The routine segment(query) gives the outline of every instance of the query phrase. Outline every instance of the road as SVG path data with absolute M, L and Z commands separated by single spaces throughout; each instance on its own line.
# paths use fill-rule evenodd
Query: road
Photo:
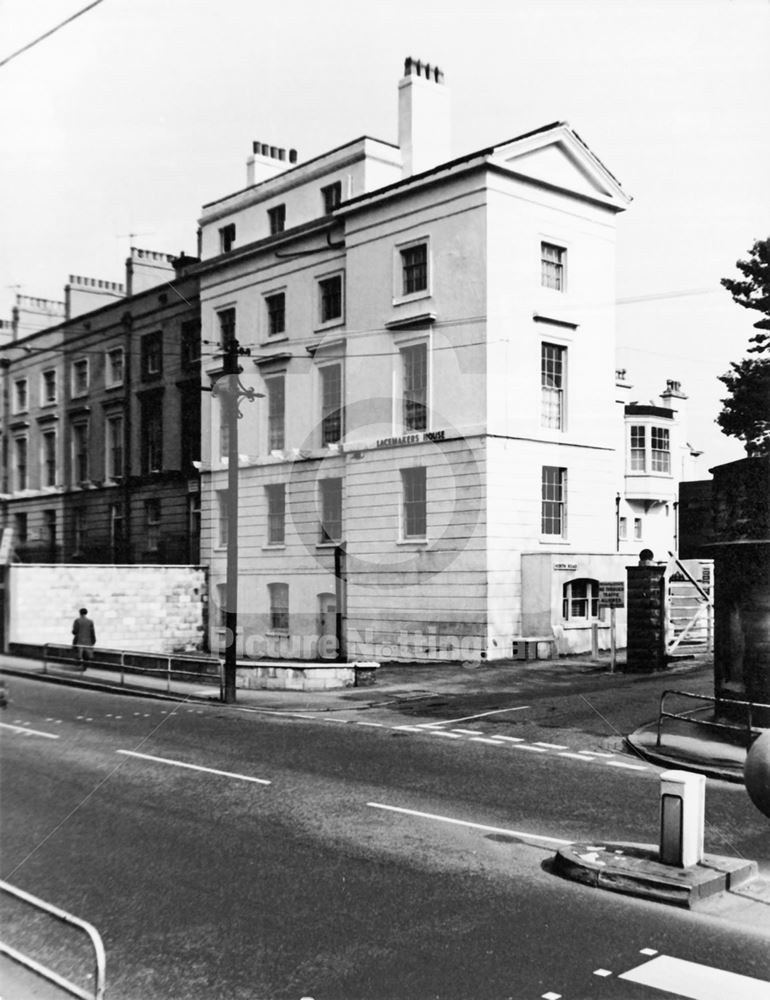
M 286 718 L 218 706 L 182 705 L 16 679 L 2 723 L 2 878 L 89 921 L 101 931 L 107 951 L 108 1000 L 339 1000 L 455 998 L 645 1000 L 673 996 L 770 998 L 770 906 L 766 926 L 742 927 L 714 918 L 579 886 L 549 874 L 546 866 L 561 841 L 597 839 L 656 843 L 659 770 L 618 754 L 608 757 L 547 739 L 496 738 L 483 719 L 424 723 L 366 713 Z M 708 783 L 706 850 L 767 859 L 767 824 L 738 786 Z M 47 923 L 25 931 L 25 942 L 43 957 L 62 950 Z

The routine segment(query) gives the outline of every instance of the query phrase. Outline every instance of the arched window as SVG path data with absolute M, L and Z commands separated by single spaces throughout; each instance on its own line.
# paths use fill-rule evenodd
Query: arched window
M 563 584 L 563 618 L 568 621 L 590 621 L 598 618 L 598 581 L 591 579 L 576 579 Z

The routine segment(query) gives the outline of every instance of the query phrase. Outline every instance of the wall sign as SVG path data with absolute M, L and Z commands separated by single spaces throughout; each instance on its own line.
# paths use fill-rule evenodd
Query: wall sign
M 397 437 L 393 437 L 378 439 L 376 443 L 376 447 L 388 447 L 409 445 L 429 441 L 427 442 L 443 441 L 445 438 L 445 430 L 435 431 L 410 434 Z

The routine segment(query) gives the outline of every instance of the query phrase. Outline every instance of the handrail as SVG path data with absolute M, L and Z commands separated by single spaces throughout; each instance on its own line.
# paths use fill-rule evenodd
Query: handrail
M 705 726 L 728 730 L 745 732 L 747 736 L 747 742 L 751 743 L 755 733 L 759 735 L 763 730 L 753 727 L 752 711 L 754 707 L 770 709 L 770 705 L 761 703 L 731 698 L 719 698 L 671 689 L 667 689 L 661 692 L 657 729 L 656 747 L 661 747 L 661 731 L 663 718 L 670 718 Z M 698 709 L 692 709 L 686 713 L 671 713 L 664 710 L 665 699 L 668 695 L 708 702 L 717 708 L 721 704 L 747 707 L 746 717 L 747 721 L 745 726 L 732 725 L 728 723 L 716 722 L 703 719 L 694 719 L 689 717 Z
M 220 690 L 222 683 L 222 661 L 217 657 L 180 653 L 151 652 L 134 650 L 116 649 L 105 647 L 89 647 L 100 653 L 107 654 L 115 658 L 119 658 L 119 662 L 93 660 L 89 661 L 92 666 L 108 670 L 113 668 L 120 673 L 120 685 L 125 686 L 125 675 L 127 671 L 152 675 L 160 675 L 166 677 L 166 692 L 170 694 L 172 676 L 194 678 L 203 682 L 208 676 L 197 671 L 172 669 L 172 662 L 216 666 Z M 43 673 L 47 675 L 49 661 L 56 663 L 70 663 L 75 658 L 71 655 L 61 657 L 51 656 L 51 651 L 64 650 L 71 654 L 72 646 L 64 643 L 44 642 L 42 648 Z M 127 657 L 133 657 L 165 662 L 163 666 L 157 667 L 147 665 L 126 663 Z
M 63 910 L 5 882 L 0 880 L 0 891 L 4 891 L 66 923 L 81 929 L 88 935 L 95 952 L 95 980 L 93 993 L 87 991 L 10 946 L 0 942 L 0 952 L 44 978 L 83 1000 L 103 1000 L 105 988 L 106 954 L 100 934 L 91 924 Z

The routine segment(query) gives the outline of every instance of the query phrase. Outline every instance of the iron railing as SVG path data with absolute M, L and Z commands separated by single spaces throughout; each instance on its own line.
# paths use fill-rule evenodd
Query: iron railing
M 120 650 L 98 647 L 87 647 L 90 656 L 85 662 L 88 667 L 113 671 L 120 676 L 120 685 L 124 686 L 127 673 L 153 676 L 164 679 L 166 692 L 171 692 L 171 680 L 182 680 L 216 684 L 222 689 L 222 662 L 217 658 L 188 655 L 177 653 L 153 653 L 130 650 Z M 42 646 L 43 674 L 47 673 L 50 665 L 74 664 L 80 662 L 79 648 L 64 644 L 46 643 Z
M 85 932 L 88 936 L 95 953 L 95 966 L 93 990 L 86 990 L 9 945 L 0 941 L 0 952 L 35 973 L 82 1000 L 103 1000 L 105 988 L 106 956 L 104 946 L 99 932 L 89 923 L 34 896 L 3 881 L 0 881 L 0 890 L 63 922 Z
M 664 718 L 676 719 L 685 722 L 745 734 L 747 746 L 765 730 L 753 726 L 753 709 L 770 709 L 770 705 L 761 703 L 730 698 L 719 698 L 670 689 L 661 692 L 657 729 L 656 747 L 660 747 L 662 722 Z M 665 711 L 665 701 L 668 696 L 686 698 L 712 704 L 716 713 L 722 705 L 745 710 L 745 725 L 739 725 L 692 717 L 701 709 L 695 708 L 679 713 Z

